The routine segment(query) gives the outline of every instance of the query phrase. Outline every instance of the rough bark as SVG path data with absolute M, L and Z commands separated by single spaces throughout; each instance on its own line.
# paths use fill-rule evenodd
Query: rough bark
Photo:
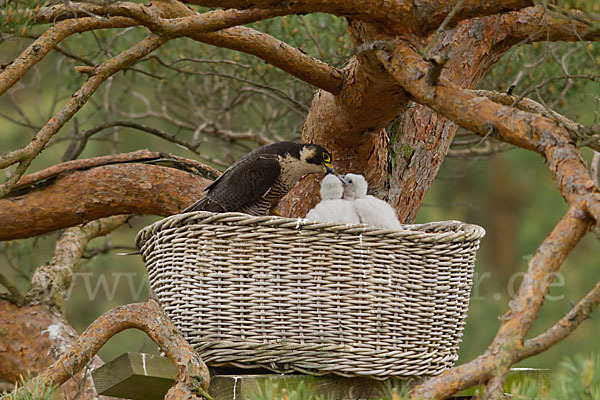
M 45 307 L 38 305 L 32 305 L 22 306 L 0 299 L 0 374 L 0 379 L 10 382 L 18 382 L 21 376 L 26 377 L 36 375 L 53 363 L 67 351 L 77 339 L 78 334 L 65 320 L 48 311 Z M 65 397 L 71 399 L 81 390 L 80 398 L 91 399 L 98 398 L 90 376 L 82 371 L 75 374 L 75 380 L 69 380 L 59 390 L 65 392 Z M 103 364 L 99 357 L 94 357 L 89 366 L 97 367 Z
M 9 240 L 35 236 L 109 216 L 121 214 L 151 214 L 167 216 L 177 213 L 202 196 L 204 188 L 210 181 L 197 175 L 177 168 L 177 163 L 172 159 L 168 160 L 174 167 L 164 167 L 150 164 L 132 163 L 123 163 L 104 165 L 88 169 L 65 172 L 46 180 L 38 187 L 29 190 L 21 189 L 18 195 L 0 200 L 0 225 L 5 227 L 0 232 L 0 240 Z
M 104 314 L 91 324 L 60 356 L 51 366 L 38 376 L 16 391 L 16 393 L 23 393 L 40 382 L 51 383 L 60 385 L 70 379 L 72 375 L 83 369 L 109 338 L 126 329 L 134 328 L 144 331 L 151 339 L 157 343 L 166 356 L 170 358 L 178 368 L 175 385 L 170 389 L 166 399 L 200 399 L 193 390 L 195 382 L 199 382 L 202 389 L 207 390 L 210 380 L 208 369 L 200 357 L 186 341 L 168 318 L 161 307 L 151 299 L 148 303 L 131 304 L 118 307 Z
M 291 9 L 296 13 L 323 12 L 379 24 L 392 32 L 403 33 L 410 31 L 427 32 L 436 28 L 457 5 L 458 0 L 436 0 L 415 2 L 408 0 L 383 1 L 379 0 L 356 0 L 352 1 L 342 0 L 296 0 L 282 6 L 279 0 L 229 0 L 225 1 L 217 0 L 186 0 L 187 3 L 213 7 L 284 9 Z M 450 22 L 455 23 L 470 17 L 494 14 L 510 10 L 516 10 L 533 4 L 532 0 L 497 0 L 491 1 L 465 0 Z
M 409 223 L 413 221 L 427 191 L 434 179 L 453 139 L 458 126 L 425 105 L 409 103 L 409 95 L 399 83 L 392 81 L 371 52 L 360 55 L 352 60 L 344 70 L 346 84 L 337 96 L 321 91 L 316 94 L 303 128 L 303 140 L 322 144 L 333 153 L 336 169 L 342 173 L 353 172 L 365 175 L 369 183 L 370 191 L 394 205 L 401 222 Z M 438 36 L 436 43 L 432 48 L 431 54 L 447 54 L 448 58 L 441 73 L 442 78 L 465 88 L 475 88 L 487 71 L 508 47 L 500 47 L 494 39 L 498 35 L 504 38 L 510 31 L 510 24 L 498 28 L 497 17 L 483 17 L 462 22 Z M 309 177 L 285 198 L 282 207 L 286 215 L 302 216 L 319 201 L 316 178 Z M 354 21 L 351 31 L 357 44 L 381 40 L 393 42 L 394 38 L 387 36 L 375 26 Z M 395 119 L 394 124 L 387 130 L 383 129 Z
M 531 261 L 516 298 L 510 304 L 510 308 L 497 335 L 485 356 L 433 379 L 415 389 L 413 396 L 444 397 L 480 381 L 494 378 L 488 387 L 495 394 L 501 389 L 502 377 L 515 360 L 516 351 L 522 347 L 524 336 L 529 330 L 542 304 L 553 275 L 578 241 L 587 231 L 591 222 L 590 216 L 597 220 L 597 208 L 599 201 L 599 192 L 591 180 L 579 152 L 573 143 L 568 132 L 549 118 L 516 110 L 477 96 L 470 91 L 459 88 L 449 81 L 430 82 L 428 78 L 430 66 L 418 56 L 414 49 L 405 42 L 398 41 L 392 55 L 379 51 L 379 58 L 389 71 L 415 99 L 459 123 L 464 127 L 483 136 L 494 133 L 507 142 L 545 155 L 557 186 L 571 207 L 569 211 L 538 249 Z M 491 362 L 497 364 L 493 370 L 481 369 L 481 362 Z

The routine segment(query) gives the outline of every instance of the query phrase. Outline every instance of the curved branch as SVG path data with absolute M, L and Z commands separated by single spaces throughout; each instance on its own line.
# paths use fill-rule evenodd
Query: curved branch
M 74 343 L 79 335 L 64 319 L 44 306 L 36 305 L 17 305 L 0 298 L 0 317 L 3 333 L 0 337 L 0 379 L 10 382 L 18 382 L 22 376 L 33 376 L 45 370 L 68 351 L 69 347 Z M 59 388 L 66 398 L 98 399 L 88 368 L 96 368 L 104 364 L 97 355 L 80 373 L 75 375 Z
M 197 41 L 254 55 L 281 69 L 299 79 L 333 94 L 337 94 L 341 91 L 344 81 L 341 71 L 269 35 L 254 29 L 245 27 L 235 27 L 213 33 L 195 34 L 188 36 Z
M 533 338 L 526 341 L 521 349 L 517 350 L 515 356 L 518 361 L 538 354 L 549 348 L 565 338 L 578 327 L 580 323 L 587 319 L 600 303 L 600 281 L 584 298 L 577 303 L 573 309 L 553 326 L 543 333 Z
M 380 51 L 378 57 L 385 67 L 414 98 L 416 102 L 426 105 L 465 128 L 482 136 L 492 135 L 505 142 L 540 153 L 546 157 L 555 181 L 562 195 L 571 206 L 582 205 L 596 221 L 600 221 L 600 193 L 591 180 L 582 158 L 567 130 L 551 119 L 543 116 L 522 111 L 499 104 L 468 90 L 457 87 L 446 79 L 438 84 L 431 84 L 426 78 L 429 65 L 406 42 L 400 42 L 391 56 Z
M 596 40 L 600 39 L 600 29 L 595 21 L 579 11 L 573 10 L 561 12 L 550 11 L 542 5 L 538 5 L 513 12 L 509 12 L 501 15 L 499 23 L 499 31 L 504 33 L 498 38 L 496 46 L 504 48 L 523 42 L 529 43 L 541 41 L 565 41 Z
M 508 106 L 513 106 L 518 109 L 532 113 L 536 113 L 555 121 L 567 130 L 572 140 L 577 141 L 580 145 L 589 147 L 594 150 L 600 151 L 600 126 L 591 126 L 587 127 L 583 125 L 570 120 L 562 115 L 550 109 L 535 101 L 528 98 L 520 98 L 514 95 L 486 90 L 473 90 L 472 93 L 479 96 L 484 96 L 495 102 Z
M 409 0 L 351 0 L 298 0 L 282 5 L 281 1 L 271 0 L 186 0 L 187 3 L 210 7 L 219 7 L 231 9 L 255 9 L 276 13 L 280 15 L 313 13 L 322 12 L 378 24 L 391 33 L 397 33 L 409 31 L 425 33 L 435 29 L 452 13 L 453 9 L 457 9 L 448 22 L 453 24 L 466 19 L 497 14 L 534 5 L 532 0 L 499 0 L 483 2 L 479 0 L 438 0 L 426 2 L 416 2 Z M 138 4 L 126 2 L 117 2 L 106 5 L 92 4 L 78 4 L 56 5 L 42 8 L 36 12 L 30 9 L 17 14 L 19 18 L 28 19 L 34 23 L 50 23 L 65 19 L 85 17 L 91 14 L 98 15 L 129 16 L 137 19 L 150 21 L 150 17 L 139 15 L 131 15 L 133 9 L 137 14 Z M 231 12 L 236 10 L 225 10 Z
M 63 159 L 71 160 L 77 158 L 84 149 L 90 137 L 106 129 L 114 127 L 127 127 L 142 131 L 176 144 L 191 151 L 196 154 L 198 154 L 198 148 L 201 144 L 201 142 L 191 143 L 181 139 L 174 135 L 151 126 L 130 121 L 108 121 L 110 122 L 103 123 L 85 131 L 80 133 L 74 138 L 64 154 Z
M 237 26 L 216 32 L 204 33 L 195 33 L 188 35 L 191 39 L 212 45 L 239 51 L 254 55 L 285 71 L 299 79 L 333 94 L 338 94 L 341 90 L 344 83 L 344 77 L 341 71 L 317 59 L 302 52 L 272 36 L 251 28 Z M 172 16 L 184 17 L 193 15 L 194 11 L 179 2 L 174 2 L 171 7 Z
M 206 179 L 213 180 L 220 176 L 221 172 L 209 166 L 193 160 L 166 153 L 161 153 L 144 150 L 139 150 L 134 152 L 121 154 L 117 154 L 87 159 L 74 160 L 61 163 L 40 171 L 22 177 L 16 185 L 14 189 L 9 194 L 12 198 L 32 190 L 34 188 L 44 184 L 49 180 L 56 177 L 61 174 L 112 164 L 133 163 L 131 162 L 159 164 L 169 166 L 198 175 Z
M 414 390 L 412 395 L 430 398 L 443 397 L 495 375 L 502 376 L 515 360 L 515 350 L 521 348 L 523 338 L 529 330 L 544 300 L 544 296 L 552 280 L 552 275 L 579 240 L 588 230 L 591 223 L 590 216 L 599 221 L 600 217 L 600 193 L 591 180 L 582 158 L 565 128 L 559 125 L 553 120 L 537 114 L 532 114 L 499 104 L 464 89 L 459 88 L 449 81 L 429 82 L 427 78 L 430 66 L 406 42 L 399 42 L 392 55 L 380 51 L 376 54 L 390 74 L 412 95 L 415 101 L 427 106 L 464 127 L 483 136 L 493 133 L 504 141 L 541 153 L 547 158 L 550 170 L 561 193 L 571 207 L 567 213 L 540 246 L 529 264 L 528 270 L 520 286 L 518 295 L 513 300 L 494 341 L 485 356 L 434 378 Z M 488 368 L 490 360 L 494 365 L 493 370 L 481 370 L 483 362 Z
M 37 269 L 31 280 L 31 287 L 26 296 L 27 304 L 42 304 L 51 308 L 56 308 L 64 317 L 64 296 L 66 291 L 71 284 L 73 274 L 77 269 L 85 247 L 89 241 L 97 237 L 106 235 L 122 225 L 128 219 L 127 214 L 105 218 L 91 222 L 82 226 L 70 228 L 60 235 L 56 243 L 54 255 L 50 263 L 42 266 Z
M 105 217 L 122 214 L 151 214 L 165 216 L 175 214 L 202 196 L 204 188 L 210 181 L 187 171 L 194 170 L 171 158 L 162 158 L 155 162 L 164 161 L 169 167 L 137 163 L 110 164 L 83 170 L 77 170 L 63 173 L 33 189 L 22 189 L 17 196 L 0 199 L 0 226 L 4 226 L 0 233 L 0 240 L 9 240 L 35 236 Z
M 269 35 L 250 28 L 239 27 L 224 29 L 232 26 L 292 13 L 289 9 L 281 10 L 219 10 L 203 14 L 199 14 L 178 2 L 169 3 L 169 19 L 159 17 L 150 12 L 151 8 L 138 4 L 117 2 L 111 5 L 101 6 L 96 4 L 58 5 L 40 9 L 36 15 L 31 12 L 25 15 L 38 23 L 46 23 L 69 18 L 84 18 L 90 14 L 101 15 L 115 15 L 132 18 L 129 25 L 145 25 L 157 33 L 173 36 L 188 36 L 195 40 L 216 46 L 232 49 L 254 55 L 310 84 L 335 94 L 340 92 L 343 82 L 343 76 L 339 70 L 313 57 L 308 55 Z M 97 22 L 104 20 L 100 17 L 90 19 Z M 71 20 L 70 24 L 76 24 L 76 20 Z M 29 50 L 22 55 L 29 55 Z
M 196 351 L 189 345 L 156 302 L 151 300 L 146 303 L 137 303 L 118 307 L 102 315 L 91 324 L 71 347 L 68 352 L 64 355 L 45 371 L 14 392 L 15 395 L 26 393 L 36 386 L 42 383 L 62 384 L 83 368 L 105 343 L 114 335 L 124 330 L 134 328 L 144 331 L 178 367 L 178 372 L 175 385 L 168 392 L 166 399 L 200 399 L 194 392 L 194 386 L 199 382 L 201 387 L 206 390 L 210 382 L 208 369 Z

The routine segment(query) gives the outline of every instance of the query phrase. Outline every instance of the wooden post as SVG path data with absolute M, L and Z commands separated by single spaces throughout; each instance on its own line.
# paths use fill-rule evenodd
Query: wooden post
M 390 379 L 382 381 L 364 377 L 347 378 L 334 375 L 320 376 L 311 376 L 299 374 L 285 375 L 270 373 L 258 374 L 256 370 L 249 371 L 229 368 L 219 370 L 211 379 L 209 394 L 217 400 L 247 400 L 255 398 L 259 391 L 266 392 L 274 387 L 285 388 L 289 392 L 301 387 L 309 393 L 339 400 L 345 399 L 364 400 L 390 397 L 390 388 L 417 384 L 420 379 Z M 91 372 L 98 394 L 136 400 L 161 400 L 174 382 L 177 369 L 168 358 L 140 353 L 126 353 Z M 549 370 L 515 368 L 508 374 L 505 387 L 507 390 L 518 379 L 533 378 L 542 384 L 549 384 Z M 476 388 L 472 388 L 461 393 L 456 399 L 470 399 Z

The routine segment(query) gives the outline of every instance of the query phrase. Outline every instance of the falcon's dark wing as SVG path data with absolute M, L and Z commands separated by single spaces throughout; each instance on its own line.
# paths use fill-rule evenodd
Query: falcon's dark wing
M 181 212 L 200 211 L 225 212 L 237 210 L 243 206 L 258 200 L 265 194 L 278 179 L 280 172 L 280 166 L 277 155 L 269 154 L 265 154 L 241 159 L 233 165 L 207 188 L 206 196 Z

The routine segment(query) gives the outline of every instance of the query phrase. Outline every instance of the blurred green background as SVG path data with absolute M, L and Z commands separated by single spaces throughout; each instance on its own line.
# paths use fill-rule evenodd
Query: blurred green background
M 110 128 L 90 137 L 78 159 L 141 149 L 169 152 L 202 161 L 222 169 L 257 145 L 260 139 L 235 140 L 232 135 L 252 131 L 269 140 L 299 139 L 302 123 L 316 90 L 254 57 L 209 46 L 182 38 L 163 47 L 131 69 L 110 79 L 32 164 L 30 173 L 74 157 L 66 153 L 70 143 L 80 141 L 83 132 L 101 123 L 120 120 L 135 121 L 160 129 L 199 146 L 195 152 L 131 128 Z M 534 153 L 477 139 L 462 130 L 457 137 L 456 153 L 445 160 L 415 222 L 456 219 L 481 225 L 488 231 L 478 254 L 475 282 L 458 363 L 467 361 L 482 353 L 491 340 L 527 266 L 527 261 L 567 209 L 542 158 Z M 26 145 L 34 133 L 62 106 L 86 78 L 73 73 L 74 66 L 105 61 L 146 35 L 142 28 L 86 33 L 69 38 L 30 72 L 26 78 L 0 99 L 0 146 L 2 153 Z M 584 43 L 523 45 L 507 53 L 486 76 L 479 87 L 504 91 L 514 82 L 514 94 L 526 94 L 574 120 L 587 125 L 598 123 L 600 83 L 589 79 L 547 78 L 564 76 L 567 72 L 583 76 L 597 76 L 600 65 L 600 45 Z M 67 318 L 80 333 L 101 314 L 117 305 L 147 300 L 148 284 L 144 265 L 138 256 L 118 257 L 114 254 L 132 248 L 137 231 L 159 217 L 137 217 L 111 235 L 91 241 L 67 301 Z M 344 21 L 324 14 L 284 18 L 254 25 L 294 46 L 337 67 L 342 67 L 352 52 Z M 596 235 L 589 233 L 564 263 L 531 333 L 540 333 L 559 319 L 600 280 L 600 257 Z M 0 243 L 0 271 L 25 292 L 34 269 L 51 260 L 56 234 L 49 234 L 38 238 Z M 553 367 L 566 355 L 597 350 L 600 321 L 597 311 L 572 336 L 545 353 L 521 362 L 518 366 Z M 4 25 L 0 39 L 0 64 L 8 63 L 43 30 L 20 23 L 9 29 Z M 98 353 L 106 362 L 127 351 L 157 352 L 156 346 L 142 332 L 126 331 L 112 338 Z M 487 155 L 477 151 L 489 143 L 498 151 Z M 476 155 L 465 157 L 464 148 L 473 148 Z M 589 163 L 593 154 L 584 149 L 583 154 Z M 26 37 L 20 37 L 24 25 Z

